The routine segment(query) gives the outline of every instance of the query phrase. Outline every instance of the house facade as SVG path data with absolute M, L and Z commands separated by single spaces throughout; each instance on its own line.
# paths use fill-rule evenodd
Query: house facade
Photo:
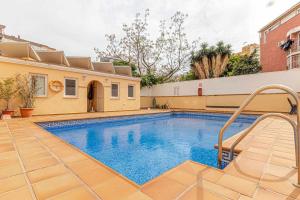
M 300 3 L 298 3 L 265 26 L 259 31 L 260 37 L 260 58 L 263 72 L 279 71 L 291 69 L 300 67 Z
M 132 76 L 130 66 L 114 66 L 109 62 L 92 62 L 90 57 L 66 56 L 63 51 L 59 51 L 53 48 L 40 44 L 24 40 L 17 37 L 8 37 L 4 35 L 2 30 L 2 40 L 0 40 L 0 79 L 16 76 L 18 74 L 25 74 L 31 77 L 34 77 L 37 83 L 38 89 L 36 93 L 36 101 L 34 115 L 60 114 L 94 112 L 116 111 L 129 110 L 136 110 L 140 109 L 140 79 Z M 11 103 L 11 106 L 16 112 L 23 103 L 16 97 Z M 0 102 L 0 110 L 4 109 L 4 102 Z

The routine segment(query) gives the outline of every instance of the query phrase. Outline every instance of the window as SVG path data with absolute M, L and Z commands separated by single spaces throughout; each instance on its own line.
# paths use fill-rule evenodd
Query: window
M 67 78 L 65 78 L 65 97 L 76 97 L 77 95 L 77 79 Z
M 128 85 L 128 97 L 130 98 L 134 98 L 134 86 L 132 85 Z
M 31 76 L 33 80 L 34 78 L 36 91 L 35 93 L 35 96 L 38 97 L 46 97 L 47 95 L 47 75 L 33 74 Z
M 114 98 L 118 98 L 119 96 L 119 84 L 117 83 L 112 83 L 111 88 L 111 96 Z

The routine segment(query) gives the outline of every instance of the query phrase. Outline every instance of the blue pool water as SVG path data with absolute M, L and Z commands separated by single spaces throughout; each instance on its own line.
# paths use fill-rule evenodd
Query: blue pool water
M 213 148 L 217 141 L 219 130 L 230 116 L 223 114 L 206 114 L 184 113 L 168 113 L 161 114 L 100 119 L 66 121 L 39 123 L 39 125 L 71 144 L 75 146 L 138 184 L 142 184 L 161 174 L 187 160 L 191 160 L 215 167 L 217 166 L 217 151 Z M 255 116 L 241 116 L 232 125 L 225 134 L 225 139 L 235 134 L 249 126 L 256 118 Z

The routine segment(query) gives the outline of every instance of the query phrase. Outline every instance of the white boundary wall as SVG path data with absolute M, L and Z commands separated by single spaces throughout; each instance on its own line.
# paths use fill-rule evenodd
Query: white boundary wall
M 191 80 L 193 81 L 189 81 L 175 82 L 167 83 L 156 85 L 153 86 L 149 88 L 147 87 L 142 88 L 141 91 L 141 96 L 195 96 L 198 94 L 198 90 L 199 84 L 202 82 L 199 80 Z
M 157 85 L 150 88 L 142 88 L 141 92 L 141 96 L 196 96 L 198 92 L 198 87 L 202 85 L 202 95 L 221 95 L 244 94 L 250 94 L 259 87 L 271 84 L 282 84 L 290 87 L 296 91 L 300 93 L 300 69 L 291 69 L 291 70 L 275 72 L 261 73 L 249 75 L 244 75 L 238 76 L 217 78 L 211 79 L 178 82 L 168 83 Z M 276 90 L 271 90 L 266 93 L 283 93 L 283 92 Z

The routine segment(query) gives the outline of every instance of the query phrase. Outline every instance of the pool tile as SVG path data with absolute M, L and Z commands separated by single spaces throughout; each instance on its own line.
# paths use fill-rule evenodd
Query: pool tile
M 159 177 L 161 178 L 152 181 L 144 186 L 141 191 L 143 192 L 152 198 L 156 200 L 169 200 L 173 199 L 183 192 L 187 187 L 186 186 L 171 179 L 164 177 Z
M 71 189 L 76 187 L 80 185 L 80 183 L 76 177 L 75 179 L 75 176 L 69 173 L 68 174 L 64 174 L 59 176 L 52 177 L 48 179 L 43 180 L 32 185 L 35 193 L 38 199 L 45 199 L 56 195 L 64 192 Z
M 108 200 L 114 200 L 116 199 L 129 197 L 129 196 L 138 191 L 138 188 L 130 184 L 125 180 L 119 177 L 115 177 L 106 181 L 101 184 L 99 184 L 94 187 L 92 187 L 95 192 L 96 192 L 101 199 Z

